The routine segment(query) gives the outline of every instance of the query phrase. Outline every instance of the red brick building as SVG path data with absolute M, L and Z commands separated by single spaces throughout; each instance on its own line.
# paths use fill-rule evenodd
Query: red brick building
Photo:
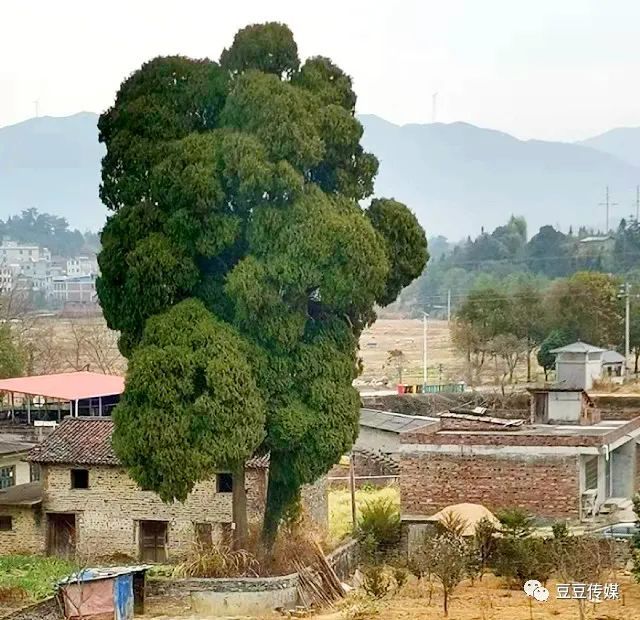
M 580 520 L 589 517 L 611 504 L 622 503 L 634 494 L 640 481 L 637 439 L 640 435 L 640 417 L 630 420 L 598 420 L 597 412 L 585 413 L 584 408 L 575 420 L 567 420 L 562 423 L 541 423 L 532 415 L 534 421 L 494 419 L 468 415 L 447 414 L 419 429 L 402 434 L 400 452 L 400 477 L 402 513 L 405 518 L 431 514 L 449 505 L 467 502 L 482 504 L 493 511 L 520 506 L 540 518 Z

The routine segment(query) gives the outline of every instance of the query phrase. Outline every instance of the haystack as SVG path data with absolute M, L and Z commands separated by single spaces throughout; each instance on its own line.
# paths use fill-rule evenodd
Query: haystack
M 478 522 L 484 518 L 488 519 L 497 529 L 500 525 L 500 522 L 491 511 L 481 504 L 466 503 L 459 504 L 448 506 L 438 512 L 427 519 L 428 521 L 439 522 L 443 520 L 453 513 L 453 516 L 464 520 L 465 527 L 462 533 L 463 536 L 473 536 L 475 533 L 475 529 Z

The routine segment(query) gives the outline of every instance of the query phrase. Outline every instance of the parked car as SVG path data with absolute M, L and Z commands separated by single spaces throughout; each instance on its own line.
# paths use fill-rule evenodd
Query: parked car
M 634 522 L 621 522 L 612 524 L 595 529 L 591 533 L 594 535 L 609 539 L 619 539 L 621 540 L 630 539 L 640 531 L 637 524 Z

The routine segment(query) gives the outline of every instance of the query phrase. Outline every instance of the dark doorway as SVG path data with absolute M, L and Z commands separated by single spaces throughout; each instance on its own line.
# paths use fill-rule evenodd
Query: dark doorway
M 48 527 L 47 550 L 48 554 L 68 558 L 75 556 L 76 546 L 76 515 L 67 513 L 59 514 L 50 513 L 47 517 L 48 521 Z
M 139 525 L 140 555 L 141 561 L 147 562 L 160 563 L 166 561 L 167 525 L 167 522 L 161 521 L 140 521 Z

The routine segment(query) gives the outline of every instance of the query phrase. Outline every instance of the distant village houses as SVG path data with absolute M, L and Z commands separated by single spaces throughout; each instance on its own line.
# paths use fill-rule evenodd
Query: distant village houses
M 0 292 L 5 293 L 18 291 L 41 294 L 45 302 L 58 306 L 63 306 L 68 303 L 81 304 L 97 304 L 95 281 L 99 271 L 96 254 L 89 254 L 66 258 L 53 256 L 49 250 L 36 245 L 22 244 L 5 238 L 0 246 Z

